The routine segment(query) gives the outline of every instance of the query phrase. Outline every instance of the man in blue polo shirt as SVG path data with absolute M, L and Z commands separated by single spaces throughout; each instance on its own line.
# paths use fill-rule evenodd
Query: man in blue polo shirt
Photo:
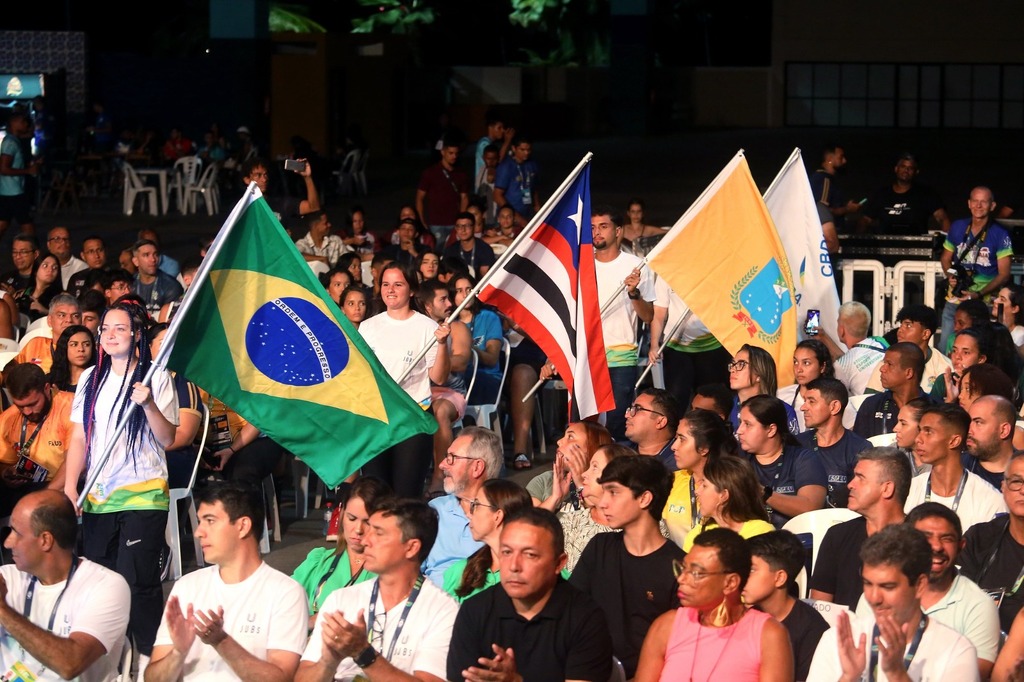
M 514 221 L 517 228 L 522 228 L 540 207 L 540 202 L 537 190 L 538 165 L 530 159 L 532 148 L 531 142 L 525 137 L 520 135 L 513 140 L 511 154 L 500 162 L 496 172 L 494 191 L 494 199 L 498 208 L 509 204 L 515 211 Z

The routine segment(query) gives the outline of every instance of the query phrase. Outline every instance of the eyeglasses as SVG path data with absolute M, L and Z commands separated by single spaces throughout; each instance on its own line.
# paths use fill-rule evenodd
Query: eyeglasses
M 88 249 L 84 251 L 84 253 L 89 254 L 100 254 L 105 252 L 105 249 L 101 248 L 94 248 L 92 249 Z
M 255 173 L 251 173 L 249 177 L 255 179 L 264 178 L 268 178 L 269 174 L 265 172 L 259 173 L 261 172 L 253 172 Z
M 625 408 L 625 414 L 630 416 L 634 416 L 638 411 L 649 412 L 655 415 L 661 416 L 665 416 L 663 413 L 647 408 L 641 406 L 635 403 Z
M 1014 492 L 1017 492 L 1024 488 L 1024 479 L 1020 478 L 1004 478 L 1004 484 L 1007 489 Z
M 491 509 L 497 509 L 496 505 L 487 504 L 476 499 L 470 499 L 459 497 L 457 498 L 459 502 L 468 505 L 470 514 L 474 514 L 477 507 L 485 507 Z
M 746 368 L 749 364 L 749 362 L 745 360 L 737 360 L 731 362 L 727 364 L 727 368 L 729 372 L 734 372 L 741 371 Z
M 672 563 L 673 574 L 677 579 L 681 576 L 688 575 L 694 583 L 699 583 L 707 577 L 713 575 L 723 575 L 732 572 L 728 571 L 703 571 L 696 569 L 688 569 L 683 563 L 678 560 L 673 560 Z
M 445 460 L 448 465 L 454 465 L 456 459 L 462 459 L 469 460 L 478 459 L 473 457 L 459 456 L 450 452 L 445 455 Z
M 67 237 L 54 236 L 56 237 L 50 237 L 47 242 L 70 242 L 70 239 Z

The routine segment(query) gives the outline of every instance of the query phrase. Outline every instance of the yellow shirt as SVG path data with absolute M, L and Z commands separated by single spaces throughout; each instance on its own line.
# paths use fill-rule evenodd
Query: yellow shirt
M 745 539 L 777 530 L 769 522 L 758 519 L 745 522 L 737 533 Z M 719 527 L 713 520 L 708 522 L 706 526 L 699 525 L 691 530 L 684 540 L 683 550 L 688 552 L 692 549 L 694 540 L 703 531 Z
M 691 476 L 689 472 L 684 470 L 674 472 L 673 484 L 662 515 L 668 530 L 670 539 L 681 548 L 684 541 L 694 524 L 694 507 L 696 507 L 696 497 L 690 494 Z
M 47 481 L 52 480 L 55 473 L 65 461 L 71 433 L 70 414 L 73 394 L 58 391 L 53 398 L 50 410 L 38 432 L 32 440 L 29 450 L 29 459 L 48 470 Z M 12 406 L 0 414 L 0 463 L 7 465 L 15 465 L 19 458 L 19 445 L 22 439 L 22 425 L 25 425 L 25 440 L 31 439 L 37 424 L 25 420 L 18 407 Z

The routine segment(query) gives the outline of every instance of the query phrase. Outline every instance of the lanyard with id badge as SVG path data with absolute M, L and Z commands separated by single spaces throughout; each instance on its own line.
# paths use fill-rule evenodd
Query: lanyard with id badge
M 45 421 L 45 418 L 36 424 L 34 431 L 26 441 L 28 419 L 23 417 L 21 428 L 20 440 L 17 446 L 18 459 L 14 470 L 18 477 L 33 483 L 41 483 L 46 481 L 50 471 L 30 458 L 30 451 Z
M 33 671 L 23 661 L 28 656 L 28 652 L 19 644 L 20 656 L 23 660 L 17 661 L 0 677 L 0 682 L 35 682 L 44 675 L 46 667 L 41 664 L 37 671 Z M 69 572 L 63 588 L 55 600 L 50 613 L 46 630 L 52 634 L 59 606 L 78 568 L 79 562 L 78 557 L 73 554 Z M 25 596 L 22 613 L 26 619 L 30 619 L 38 579 L 33 575 Z
M 982 588 L 996 603 L 997 608 L 1001 607 L 1002 603 L 1005 598 L 1015 596 L 1024 582 L 1024 566 L 1022 566 L 1016 578 L 1010 587 Z M 995 561 L 1003 539 L 1009 532 L 1009 518 L 1006 523 L 997 540 L 993 543 L 993 547 L 979 573 L 977 581 L 979 585 Z

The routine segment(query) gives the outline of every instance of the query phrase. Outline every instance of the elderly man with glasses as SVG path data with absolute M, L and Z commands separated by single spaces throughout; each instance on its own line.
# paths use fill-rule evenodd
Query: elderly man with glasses
M 424 574 L 438 586 L 442 586 L 445 570 L 456 561 L 467 558 L 483 545 L 472 538 L 467 517 L 468 501 L 482 497 L 481 489 L 485 481 L 501 476 L 503 464 L 503 447 L 500 439 L 493 431 L 479 427 L 465 427 L 452 443 L 440 465 L 443 476 L 443 487 L 446 494 L 430 500 L 430 506 L 439 514 L 439 525 L 437 538 L 423 565 Z

